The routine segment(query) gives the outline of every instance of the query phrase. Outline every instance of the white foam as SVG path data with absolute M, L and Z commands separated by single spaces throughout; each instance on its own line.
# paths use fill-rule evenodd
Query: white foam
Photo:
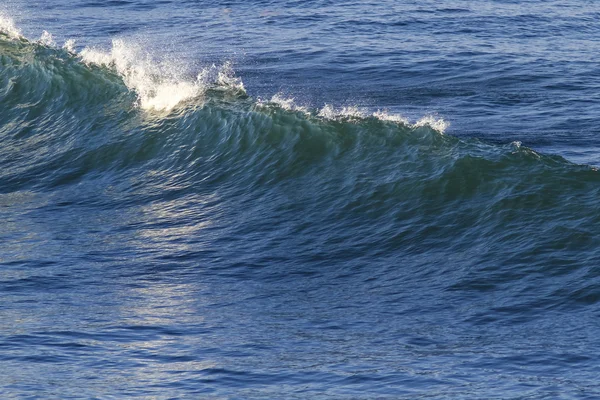
M 432 116 L 427 116 L 423 117 L 414 123 L 411 123 L 408 119 L 396 114 L 391 114 L 385 111 L 378 110 L 370 115 L 370 116 L 378 119 L 382 121 L 391 122 L 408 126 L 412 128 L 417 128 L 426 126 L 443 134 L 450 124 L 441 118 L 436 118 Z M 367 112 L 355 106 L 348 107 L 344 107 L 340 109 L 336 109 L 330 105 L 326 105 L 318 112 L 318 116 L 329 120 L 352 119 L 364 119 L 370 117 Z
M 307 115 L 311 115 L 309 111 L 306 107 L 297 105 L 294 98 L 287 98 L 282 94 L 278 93 L 273 95 L 270 100 L 264 101 L 259 98 L 257 101 L 257 105 L 263 107 L 270 105 L 275 105 L 278 107 L 287 111 L 301 112 Z
M 236 76 L 231 63 L 228 61 L 223 64 L 218 70 L 217 80 L 217 84 L 224 87 L 233 89 L 245 92 L 245 88 L 241 78 Z
M 354 106 L 348 107 L 343 107 L 340 109 L 336 109 L 330 105 L 327 104 L 319 111 L 318 116 L 323 118 L 332 120 L 347 119 L 363 119 L 367 117 L 367 113 L 359 108 Z
M 443 134 L 448 127 L 449 127 L 449 123 L 441 118 L 436 119 L 435 117 L 431 116 L 425 116 L 418 120 L 414 125 L 412 126 L 416 128 L 420 127 L 427 126 Z
M 294 98 L 286 98 L 284 97 L 280 94 L 276 94 L 271 98 L 270 102 L 275 104 L 284 109 L 288 111 L 293 111 L 297 109 L 297 107 L 294 101 Z
M 6 15 L 0 12 L 0 32 L 5 34 L 12 38 L 17 39 L 22 38 L 22 35 L 19 29 L 17 29 L 12 19 Z
M 76 53 L 75 48 L 75 40 L 73 39 L 69 39 L 64 43 L 63 48 L 68 52 L 74 54 Z
M 56 47 L 56 43 L 53 38 L 52 34 L 44 30 L 38 42 L 48 47 Z
M 413 128 L 427 126 L 443 134 L 449 125 L 447 122 L 440 118 L 437 119 L 432 116 L 426 116 L 411 124 L 408 119 L 396 114 L 391 114 L 385 111 L 378 110 L 370 115 L 364 110 L 355 106 L 347 107 L 342 107 L 341 109 L 337 109 L 330 105 L 325 105 L 318 113 L 319 117 L 331 120 L 350 119 L 365 119 L 370 116 L 383 121 L 406 125 Z
M 202 96 L 209 87 L 216 86 L 239 91 L 244 91 L 243 83 L 240 78 L 235 76 L 231 63 L 226 63 L 220 67 L 212 66 L 201 71 L 194 80 L 189 77 L 187 66 L 173 59 L 156 61 L 138 45 L 119 40 L 113 40 L 111 50 L 107 52 L 92 48 L 85 48 L 79 55 L 85 63 L 101 65 L 115 69 L 122 77 L 125 83 L 129 88 L 137 93 L 140 107 L 147 110 L 170 111 L 178 105 L 183 102 Z
M 396 114 L 390 114 L 386 111 L 378 110 L 372 114 L 373 117 L 378 119 L 382 121 L 391 122 L 393 122 L 399 124 L 410 125 L 409 121 L 405 118 L 403 116 Z
M 113 40 L 111 50 L 107 52 L 91 48 L 86 48 L 79 54 L 84 62 L 114 68 L 122 77 L 125 83 L 129 88 L 137 93 L 140 107 L 149 110 L 169 111 L 182 102 L 201 95 L 203 88 L 199 83 L 182 79 L 176 65 L 171 66 L 155 62 L 135 44 L 128 44 L 120 40 Z
M 260 106 L 265 106 L 269 104 L 274 104 L 288 111 L 301 111 L 309 115 L 316 116 L 323 119 L 335 121 L 344 120 L 363 120 L 369 118 L 375 118 L 381 121 L 404 125 L 411 128 L 417 128 L 426 126 L 443 134 L 450 124 L 441 118 L 436 118 L 433 116 L 425 116 L 413 123 L 406 118 L 398 114 L 393 114 L 383 110 L 379 110 L 370 114 L 364 109 L 354 106 L 336 108 L 329 104 L 318 110 L 314 113 L 309 112 L 307 108 L 299 106 L 295 103 L 293 98 L 287 98 L 279 94 L 275 94 L 269 101 L 265 102 L 259 99 L 256 103 Z
M 230 62 L 226 62 L 220 66 L 212 65 L 201 70 L 198 74 L 196 80 L 198 83 L 204 87 L 210 87 L 214 89 L 223 89 L 235 92 L 241 92 L 245 93 L 245 88 L 241 78 L 237 77 Z

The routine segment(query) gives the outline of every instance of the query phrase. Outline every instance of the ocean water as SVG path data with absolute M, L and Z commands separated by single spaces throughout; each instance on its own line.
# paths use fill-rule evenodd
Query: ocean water
M 600 4 L 581 0 L 465 1 L 334 1 L 4 0 L 0 6 L 0 397 L 4 399 L 146 398 L 283 399 L 589 399 L 600 398 L 600 127 Z

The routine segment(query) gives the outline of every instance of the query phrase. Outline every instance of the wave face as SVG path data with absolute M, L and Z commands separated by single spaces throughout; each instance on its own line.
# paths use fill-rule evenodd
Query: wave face
M 445 133 L 448 123 L 436 116 L 410 120 L 387 111 L 347 107 L 308 107 L 278 93 L 268 100 L 253 98 L 227 61 L 192 72 L 186 63 L 156 59 L 125 40 L 115 38 L 109 50 L 88 46 L 77 52 L 70 41 L 61 47 L 48 32 L 36 41 L 27 40 L 6 16 L 0 24 L 0 218 L 4 221 L 0 239 L 0 317 L 9 323 L 0 328 L 0 364 L 6 367 L 0 385 L 9 396 L 25 396 L 34 392 L 87 397 L 211 396 L 228 398 L 317 397 L 323 392 L 338 397 L 475 398 L 532 394 L 598 393 L 595 325 L 600 305 L 600 174 L 595 167 L 575 164 L 558 155 L 542 154 L 517 142 L 500 143 Z

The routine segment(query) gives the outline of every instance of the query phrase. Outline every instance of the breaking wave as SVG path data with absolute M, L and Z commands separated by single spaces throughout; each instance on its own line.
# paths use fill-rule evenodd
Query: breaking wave
M 353 190 L 361 189 L 361 193 L 387 193 L 397 200 L 406 196 L 427 199 L 434 193 L 436 197 L 513 196 L 515 191 L 550 190 L 598 181 L 597 172 L 591 167 L 575 165 L 557 156 L 539 154 L 517 142 L 501 145 L 443 135 L 448 125 L 443 119 L 427 116 L 412 122 L 402 116 L 382 110 L 371 112 L 355 107 L 337 108 L 328 104 L 319 109 L 311 109 L 279 94 L 265 100 L 251 98 L 230 63 L 209 66 L 196 73 L 179 61 L 154 57 L 137 44 L 115 39 L 109 49 L 85 48 L 77 52 L 72 39 L 59 46 L 47 31 L 35 42 L 24 38 L 8 17 L 0 17 L 0 91 L 3 150 L 0 154 L 2 190 L 32 186 L 45 186 L 77 182 L 88 175 L 111 171 L 117 174 L 132 168 L 175 170 L 185 185 L 213 179 L 220 182 L 235 178 L 242 187 L 253 184 L 272 184 L 313 174 L 314 185 L 325 184 L 329 175 L 344 174 L 347 193 L 337 193 L 351 202 Z

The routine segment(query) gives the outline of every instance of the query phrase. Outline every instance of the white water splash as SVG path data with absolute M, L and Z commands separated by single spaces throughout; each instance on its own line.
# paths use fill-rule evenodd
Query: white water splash
M 436 118 L 432 116 L 426 116 L 413 123 L 406 118 L 400 115 L 390 113 L 384 110 L 378 110 L 370 114 L 369 112 L 356 106 L 336 108 L 331 105 L 327 104 L 322 108 L 311 113 L 307 108 L 296 104 L 293 98 L 287 98 L 277 93 L 268 101 L 257 100 L 257 105 L 263 107 L 273 104 L 287 111 L 300 111 L 309 116 L 315 116 L 324 119 L 334 121 L 346 120 L 355 121 L 364 120 L 370 118 L 374 118 L 381 121 L 404 125 L 411 128 L 417 128 L 426 126 L 443 134 L 450 124 L 441 118 Z
M 331 120 L 349 119 L 359 120 L 371 117 L 375 118 L 381 121 L 390 122 L 405 125 L 412 128 L 417 128 L 426 126 L 443 134 L 450 124 L 441 118 L 436 118 L 432 116 L 427 116 L 423 117 L 413 124 L 408 119 L 396 114 L 390 114 L 387 112 L 379 110 L 369 115 L 366 111 L 355 106 L 349 107 L 344 107 L 340 109 L 336 109 L 330 105 L 325 105 L 318 113 L 319 117 Z
M 63 47 L 66 51 L 72 54 L 76 54 L 75 47 L 75 40 L 73 39 L 69 39 L 64 43 Z
M 279 94 L 275 94 L 271 99 L 270 102 L 275 104 L 284 109 L 288 111 L 294 111 L 298 108 L 294 101 L 294 98 L 286 98 Z
M 113 40 L 111 50 L 107 52 L 91 48 L 86 48 L 80 52 L 80 56 L 85 63 L 100 65 L 113 68 L 121 75 L 127 87 L 137 93 L 140 107 L 148 110 L 152 109 L 164 111 L 170 110 L 182 102 L 201 95 L 204 90 L 198 82 L 182 80 L 179 76 L 178 66 L 173 65 L 172 67 L 153 62 L 148 54 L 144 54 L 139 46 L 127 44 L 122 40 Z
M 318 116 L 323 118 L 332 120 L 347 119 L 365 119 L 368 115 L 366 112 L 354 106 L 348 107 L 344 107 L 340 109 L 336 109 L 330 105 L 327 104 L 319 111 Z
M 222 87 L 239 91 L 244 91 L 244 87 L 240 78 L 236 77 L 230 63 L 226 63 L 221 67 L 212 66 L 201 71 L 194 80 L 189 77 L 187 66 L 175 60 L 168 60 L 156 61 L 138 45 L 119 40 L 113 40 L 111 50 L 107 52 L 91 48 L 85 48 L 79 55 L 85 63 L 101 65 L 115 69 L 122 77 L 127 87 L 137 93 L 140 107 L 147 110 L 170 111 L 181 103 L 204 95 L 207 89 L 212 86 Z
M 197 76 L 196 81 L 204 87 L 207 88 L 209 87 L 213 89 L 223 89 L 235 92 L 246 93 L 244 85 L 241 78 L 237 77 L 230 62 L 226 62 L 220 66 L 212 65 L 203 69 Z
M 448 127 L 449 127 L 449 123 L 441 118 L 436 119 L 435 117 L 431 116 L 426 116 L 419 119 L 415 124 L 411 125 L 416 128 L 420 127 L 427 126 L 443 134 Z
M 49 47 L 56 47 L 56 43 L 53 38 L 52 34 L 44 30 L 38 42 L 43 45 Z
M 373 117 L 378 119 L 382 121 L 391 122 L 398 123 L 396 124 L 410 125 L 409 120 L 400 115 L 394 114 L 390 114 L 386 111 L 378 110 L 372 114 Z
M 14 39 L 18 39 L 22 38 L 20 30 L 16 28 L 14 22 L 11 18 L 4 14 L 0 12 L 0 32 L 5 34 Z
M 219 68 L 218 67 L 217 83 L 221 86 L 239 91 L 245 92 L 245 88 L 241 78 L 236 76 L 231 63 L 228 61 Z
M 273 95 L 271 99 L 267 101 L 264 101 L 259 98 L 257 101 L 257 105 L 261 107 L 266 107 L 270 105 L 274 105 L 278 107 L 287 111 L 300 112 L 310 116 L 310 113 L 307 107 L 298 105 L 293 98 L 287 98 L 283 95 L 278 93 Z

